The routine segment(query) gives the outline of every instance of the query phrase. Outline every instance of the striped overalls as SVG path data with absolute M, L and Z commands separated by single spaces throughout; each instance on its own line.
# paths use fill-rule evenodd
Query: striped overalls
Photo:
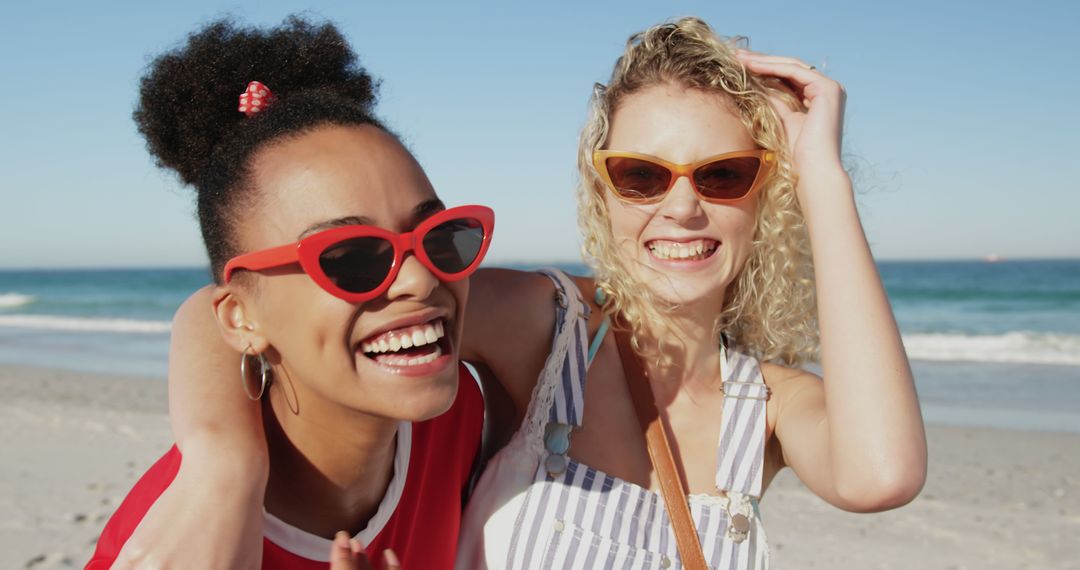
M 586 325 L 589 310 L 571 279 L 559 271 L 544 271 L 556 284 L 556 329 L 551 352 L 540 377 L 522 427 L 488 465 L 470 505 L 457 568 L 568 569 L 676 569 L 682 567 L 672 529 L 660 495 L 585 465 L 567 456 L 570 433 L 582 424 L 586 368 L 600 341 L 589 347 Z M 761 492 L 765 439 L 765 411 L 767 391 L 756 359 L 733 350 L 721 350 L 721 369 L 724 380 L 723 422 L 720 434 L 716 486 L 725 496 L 692 495 L 689 502 L 706 562 L 714 569 L 765 569 L 770 565 L 767 544 L 757 505 Z

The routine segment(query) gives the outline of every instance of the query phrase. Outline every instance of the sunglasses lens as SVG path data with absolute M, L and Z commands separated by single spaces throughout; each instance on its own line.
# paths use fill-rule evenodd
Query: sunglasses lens
M 364 293 L 376 289 L 386 278 L 390 271 L 394 261 L 394 252 L 392 244 L 384 239 L 373 237 L 363 237 L 345 240 L 337 243 L 326 249 L 319 257 L 320 267 L 327 277 L 338 287 L 350 293 Z
M 757 157 L 741 157 L 719 160 L 699 167 L 693 172 L 694 183 L 701 195 L 707 199 L 730 200 L 744 197 L 751 189 L 760 169 L 761 163 Z
M 450 274 L 458 274 L 469 268 L 476 260 L 483 244 L 484 236 L 484 230 L 480 221 L 470 218 L 462 218 L 447 221 L 429 230 L 424 237 L 422 247 L 434 266 L 445 273 Z
M 629 200 L 638 200 L 654 198 L 663 194 L 670 185 L 672 173 L 666 167 L 642 159 L 626 157 L 608 157 L 605 161 L 605 166 L 615 191 L 622 197 Z

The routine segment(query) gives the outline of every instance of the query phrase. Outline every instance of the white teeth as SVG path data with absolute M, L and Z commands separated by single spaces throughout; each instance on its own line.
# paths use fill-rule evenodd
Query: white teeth
M 434 343 L 446 335 L 443 324 L 442 319 L 422 325 L 413 326 L 385 333 L 377 340 L 361 343 L 360 348 L 363 353 L 377 353 L 396 352 L 402 349 L 422 346 Z M 424 359 L 428 357 L 427 356 L 417 358 Z
M 707 246 L 704 240 L 699 240 L 689 244 L 679 243 L 667 243 L 655 242 L 648 244 L 650 251 L 657 257 L 663 259 L 675 259 L 679 260 L 694 259 L 702 259 L 712 252 L 716 246 L 716 242 L 709 241 Z
M 425 364 L 432 362 L 438 358 L 439 354 L 437 353 L 433 353 L 431 354 L 415 358 L 408 359 L 407 366 L 415 366 Z
M 433 362 L 443 355 L 440 348 L 436 346 L 434 351 L 430 354 L 416 357 L 407 357 L 395 355 L 388 355 L 381 359 L 379 363 L 392 366 L 417 366 Z

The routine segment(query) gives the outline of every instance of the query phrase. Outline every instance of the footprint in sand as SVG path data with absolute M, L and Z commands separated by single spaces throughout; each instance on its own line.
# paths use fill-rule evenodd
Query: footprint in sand
M 61 553 L 51 553 L 49 554 L 41 554 L 34 557 L 29 560 L 24 564 L 23 568 L 28 569 L 41 567 L 43 568 L 74 567 L 74 562 L 70 557 Z

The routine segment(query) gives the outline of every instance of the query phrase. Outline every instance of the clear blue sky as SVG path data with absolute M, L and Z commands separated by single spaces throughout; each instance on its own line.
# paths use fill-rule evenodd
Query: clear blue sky
M 849 88 L 846 149 L 856 167 L 863 218 L 876 255 L 882 259 L 979 257 L 992 253 L 1010 257 L 1080 257 L 1080 187 L 1076 175 L 1080 116 L 1077 112 L 1080 8 L 1069 2 L 551 2 L 206 2 L 68 2 L 6 2 L 0 22 L 0 268 L 96 266 L 194 266 L 206 262 L 192 213 L 193 193 L 153 166 L 131 121 L 137 81 L 152 56 L 176 45 L 199 24 L 230 13 L 245 22 L 270 25 L 297 11 L 338 23 L 370 71 L 383 79 L 379 112 L 408 141 L 447 204 L 484 203 L 497 209 L 498 227 L 492 261 L 577 260 L 579 244 L 573 202 L 575 144 L 593 82 L 605 80 L 628 35 L 662 20 L 684 15 L 702 16 L 723 34 L 750 36 L 752 49 L 798 56 L 825 69 Z

